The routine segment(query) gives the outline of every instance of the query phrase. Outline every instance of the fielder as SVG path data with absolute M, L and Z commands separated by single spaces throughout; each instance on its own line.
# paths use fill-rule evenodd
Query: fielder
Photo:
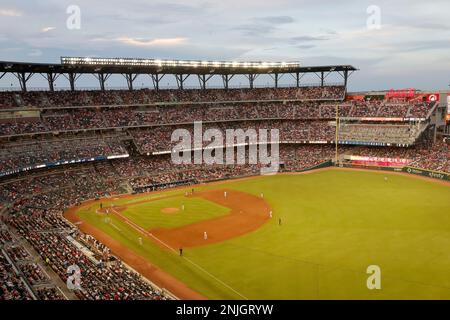
M 207 232 L 205 231 L 203 236 L 205 241 L 206 239 L 207 241 L 208 237 Z
M 224 198 L 227 198 L 227 191 L 224 191 Z

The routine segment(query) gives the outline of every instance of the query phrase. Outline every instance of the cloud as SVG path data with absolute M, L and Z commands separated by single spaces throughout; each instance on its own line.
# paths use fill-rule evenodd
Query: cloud
M 252 24 L 245 24 L 233 28 L 233 30 L 242 31 L 243 35 L 246 36 L 253 37 L 255 36 L 266 35 L 274 30 L 273 26 L 266 25 Z
M 250 20 L 250 23 L 242 24 L 232 28 L 234 30 L 243 31 L 243 34 L 247 36 L 259 36 L 266 35 L 272 32 L 282 25 L 289 24 L 294 22 L 293 18 L 289 16 L 266 16 L 262 17 L 257 17 Z
M 264 17 L 257 18 L 254 20 L 260 21 L 266 23 L 278 25 L 281 24 L 285 24 L 294 22 L 294 20 L 292 17 L 288 16 L 268 16 Z
M 180 37 L 172 38 L 156 38 L 147 40 L 147 39 L 138 38 L 124 37 L 120 37 L 122 38 L 117 38 L 116 40 L 124 44 L 136 46 L 175 46 L 180 45 L 186 43 L 187 39 L 187 38 Z
M 313 45 L 297 45 L 296 47 L 300 49 L 310 49 L 316 47 Z
M 0 16 L 18 17 L 22 16 L 23 15 L 22 12 L 15 9 L 1 9 L 0 7 Z
M 50 27 L 45 27 L 41 29 L 41 32 L 45 33 L 55 29 L 57 28 L 53 27 L 49 26 Z
M 82 29 L 77 31 L 68 30 L 65 25 L 67 5 L 72 2 L 65 0 L 30 1 L 26 0 L 0 0 L 0 30 L 8 30 L 0 33 L 0 60 L 55 62 L 61 55 L 94 56 L 155 57 L 175 59 L 301 61 L 304 65 L 313 64 L 353 64 L 361 69 L 355 76 L 359 80 L 349 84 L 354 88 L 396 87 L 395 82 L 401 80 L 415 82 L 414 87 L 447 85 L 450 66 L 447 62 L 450 48 L 449 0 L 435 0 L 432 5 L 422 0 L 376 0 L 382 11 L 382 30 L 368 30 L 366 26 L 367 15 L 366 8 L 372 2 L 349 0 L 279 0 L 275 1 L 243 0 L 214 1 L 210 0 L 170 0 L 166 1 L 156 0 L 110 0 L 106 1 L 76 0 L 82 10 Z M 424 80 L 429 72 L 438 75 L 432 81 Z M 412 77 L 414 73 L 422 76 Z M 23 23 L 23 16 L 28 20 Z
M 445 24 L 435 23 L 424 22 L 422 23 L 417 23 L 410 25 L 413 27 L 415 27 L 419 29 L 434 30 L 443 31 L 447 31 L 450 29 L 450 25 Z
M 330 38 L 322 36 L 295 36 L 297 37 L 292 37 L 290 38 L 291 42 L 297 43 L 300 42 L 305 42 L 318 41 L 322 41 L 329 40 Z
M 33 57 L 39 57 L 43 55 L 41 54 L 43 54 L 41 50 L 37 49 L 32 49 L 28 54 L 28 56 Z

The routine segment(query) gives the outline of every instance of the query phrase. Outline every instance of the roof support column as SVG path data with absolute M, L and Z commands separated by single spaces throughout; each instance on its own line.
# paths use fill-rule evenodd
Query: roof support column
M 345 93 L 347 93 L 347 89 L 348 77 L 348 70 L 345 70 L 344 73 L 344 83 Z
M 275 73 L 272 75 L 273 74 L 269 74 L 272 78 L 273 80 L 274 78 L 274 82 L 275 88 L 278 88 L 279 80 L 282 78 L 283 74 L 281 76 L 279 73 Z
M 207 77 L 206 74 L 202 74 L 204 75 L 197 75 L 198 77 L 201 89 L 206 90 L 206 86 L 207 82 L 213 75 L 209 75 Z
M 335 70 L 331 71 L 329 71 L 325 76 L 325 72 L 323 71 L 320 72 L 320 76 L 318 73 L 314 73 L 319 77 L 321 83 L 321 87 L 324 87 L 325 83 L 325 79 Z
M 230 75 L 226 74 L 228 75 L 222 75 L 223 85 L 224 83 L 224 89 L 229 89 L 229 82 L 234 76 L 234 74 Z
M 291 73 L 290 75 L 294 78 L 296 82 L 296 86 L 297 88 L 300 87 L 300 81 L 303 77 L 306 74 L 304 73 L 297 72 L 294 74 Z
M 49 72 L 41 75 L 48 81 L 49 89 L 52 92 L 54 92 L 54 83 L 56 80 L 60 75 L 61 74 L 51 73 L 53 72 Z
M 183 90 L 183 86 L 184 82 L 190 75 L 191 74 L 187 74 L 185 77 L 183 74 L 175 74 L 176 79 L 178 87 L 178 89 Z
M 98 75 L 96 77 L 99 81 L 101 91 L 105 91 L 105 88 L 106 82 L 110 76 L 112 74 L 98 73 Z M 94 75 L 95 77 L 95 74 Z
M 253 89 L 254 87 L 254 82 L 258 76 L 257 74 L 250 74 L 246 77 L 249 79 L 249 83 L 250 89 Z
M 150 74 L 154 88 L 154 89 L 158 91 L 159 89 L 159 84 L 162 79 L 165 75 L 166 74 L 161 74 L 155 73 L 157 74 Z
M 138 75 L 139 74 L 127 73 L 122 75 L 126 78 L 127 84 L 128 89 L 131 91 L 133 90 L 133 83 L 136 78 Z
M 69 75 L 68 76 L 64 76 L 69 80 L 70 87 L 70 90 L 73 91 L 75 91 L 75 87 L 76 81 L 78 78 L 77 74 L 72 72 L 67 74 Z
M 204 90 L 206 89 L 206 75 L 204 74 L 202 75 L 197 75 L 198 77 L 199 82 L 200 86 L 201 89 Z
M 27 86 L 26 84 L 29 79 L 30 79 L 33 74 L 34 73 L 28 73 L 30 74 L 26 75 L 26 72 L 16 72 L 18 73 L 14 73 L 14 74 L 19 81 L 20 86 L 22 91 L 25 92 L 27 91 Z
M 350 71 L 350 73 L 348 70 L 344 70 L 341 75 L 341 72 L 338 72 L 339 75 L 344 79 L 344 83 L 345 93 L 347 93 L 347 88 L 348 80 L 351 75 L 354 71 Z

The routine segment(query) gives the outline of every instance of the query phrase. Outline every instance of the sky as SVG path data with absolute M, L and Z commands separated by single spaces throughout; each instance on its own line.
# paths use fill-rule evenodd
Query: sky
M 304 65 L 350 64 L 359 69 L 349 79 L 349 90 L 354 91 L 411 88 L 426 90 L 449 89 L 450 80 L 450 0 L 421 1 L 417 0 L 275 0 L 232 0 L 222 1 L 192 0 L 186 1 L 120 0 L 0 0 L 0 60 L 59 63 L 61 56 L 134 57 L 146 58 L 247 61 L 297 61 Z M 81 77 L 77 86 L 88 87 L 97 85 L 97 80 L 91 75 Z M 109 79 L 108 86 L 125 86 L 125 80 L 118 75 Z M 19 85 L 15 79 L 6 75 L 0 82 L 0 87 Z M 36 74 L 30 81 L 29 86 L 46 86 L 44 78 Z M 138 86 L 150 86 L 150 77 L 140 76 L 136 81 Z M 309 74 L 301 83 L 316 83 L 318 78 Z M 56 83 L 57 87 L 68 86 L 67 80 L 61 76 Z M 271 78 L 262 77 L 258 80 L 261 85 L 270 84 Z M 292 83 L 293 79 L 286 74 L 279 83 Z M 341 81 L 338 76 L 327 78 L 330 83 Z M 235 79 L 235 85 L 244 85 L 244 79 Z M 165 78 L 168 85 L 175 83 L 173 79 Z M 195 79 L 190 78 L 192 85 L 198 84 Z

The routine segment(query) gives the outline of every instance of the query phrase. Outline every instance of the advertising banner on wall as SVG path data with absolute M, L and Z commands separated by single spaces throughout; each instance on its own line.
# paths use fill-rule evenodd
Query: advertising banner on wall
M 449 122 L 450 122 L 450 94 L 448 94 L 447 97 L 447 110 L 446 121 Z
M 385 166 L 389 167 L 390 166 L 398 166 L 402 167 L 409 164 L 412 161 L 408 159 L 398 158 L 376 157 L 362 156 L 358 156 L 350 155 L 352 156 L 348 156 L 344 157 L 350 160 L 351 160 L 352 164 L 359 165 L 366 165 Z
M 403 168 L 403 171 L 412 174 L 419 175 L 432 178 L 434 179 L 445 180 L 450 180 L 450 174 L 443 172 L 439 172 L 428 170 L 417 168 L 407 166 Z
M 447 114 L 450 115 L 450 95 L 448 95 L 447 98 Z
M 414 98 L 416 91 L 417 90 L 413 88 L 410 88 L 406 89 L 396 90 L 392 89 L 387 92 L 385 96 L 387 99 L 392 98 Z

